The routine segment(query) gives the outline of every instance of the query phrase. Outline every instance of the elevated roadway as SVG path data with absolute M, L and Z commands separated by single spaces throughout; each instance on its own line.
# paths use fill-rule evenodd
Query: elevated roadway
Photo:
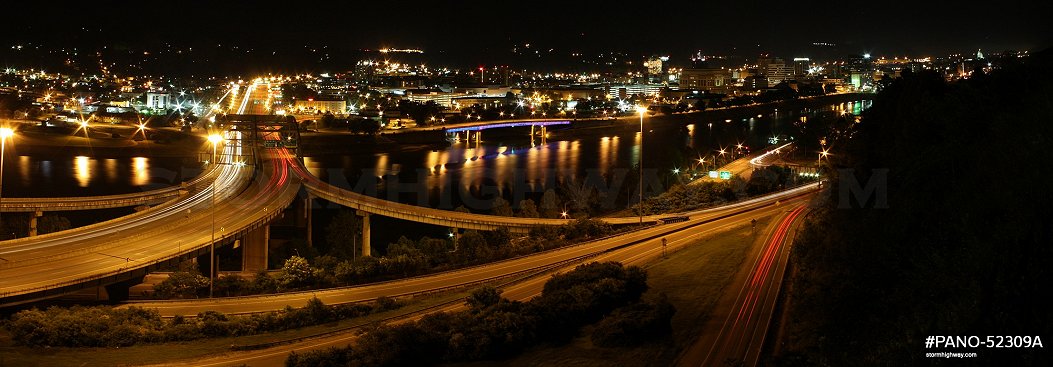
M 126 304 L 156 309 L 164 316 L 193 315 L 208 310 L 234 314 L 254 313 L 278 310 L 287 306 L 302 307 L 313 297 L 317 297 L 327 304 L 337 304 L 370 301 L 382 296 L 401 296 L 434 292 L 440 290 L 465 286 L 548 269 L 558 266 L 584 260 L 596 255 L 641 243 L 652 243 L 661 237 L 687 230 L 706 223 L 730 219 L 737 220 L 743 215 L 767 208 L 782 208 L 786 204 L 775 204 L 781 201 L 811 196 L 816 190 L 816 185 L 808 185 L 778 193 L 717 208 L 708 209 L 684 214 L 690 217 L 688 221 L 655 226 L 608 238 L 479 266 L 458 270 L 400 280 L 357 286 L 269 295 L 204 299 L 130 302 Z
M 156 269 L 207 253 L 214 237 L 217 244 L 230 243 L 277 218 L 294 199 L 300 188 L 298 179 L 290 174 L 289 168 L 295 165 L 294 160 L 282 158 L 264 161 L 257 167 L 246 165 L 239 159 L 248 152 L 241 144 L 226 144 L 217 154 L 214 173 L 200 177 L 196 185 L 179 198 L 131 215 L 84 227 L 32 237 L 0 242 L 0 306 L 9 306 L 53 297 L 86 288 L 110 285 L 134 280 Z M 254 83 L 245 94 L 238 111 L 243 112 L 251 106 L 260 106 Z M 238 131 L 224 132 L 225 140 L 237 142 Z
M 136 193 L 100 196 L 40 198 L 4 198 L 0 206 L 0 212 L 38 212 L 86 210 L 101 209 L 159 204 L 186 195 L 190 191 L 209 185 L 218 174 L 219 170 L 211 169 L 181 185 Z
M 747 223 L 751 220 L 777 215 L 781 218 L 789 214 L 792 209 L 809 201 L 814 195 L 814 190 L 802 195 L 784 199 L 779 205 L 773 204 L 754 208 L 734 215 L 712 220 L 694 220 L 690 223 L 679 223 L 675 225 L 656 226 L 646 230 L 622 235 L 617 237 L 627 237 L 649 231 L 651 235 L 645 235 L 629 241 L 625 245 L 605 251 L 586 254 L 556 267 L 548 267 L 550 271 L 560 272 L 569 270 L 581 263 L 595 261 L 617 261 L 627 265 L 638 265 L 662 256 L 661 238 L 667 238 L 667 250 L 672 252 L 691 243 L 700 237 L 722 231 L 727 228 Z M 359 337 L 358 329 L 349 329 L 343 332 L 284 343 L 265 349 L 232 352 L 192 360 L 167 363 L 164 366 L 229 366 L 233 365 L 274 366 L 282 365 L 290 352 L 301 352 L 347 346 Z M 550 272 L 546 271 L 540 276 L 535 276 L 502 286 L 502 297 L 512 300 L 525 301 L 540 295 Z M 417 320 L 427 314 L 438 312 L 456 312 L 466 308 L 463 302 L 455 301 L 446 305 L 430 309 L 423 313 L 415 313 L 387 321 L 394 324 Z M 137 303 L 143 306 L 154 307 L 147 303 Z

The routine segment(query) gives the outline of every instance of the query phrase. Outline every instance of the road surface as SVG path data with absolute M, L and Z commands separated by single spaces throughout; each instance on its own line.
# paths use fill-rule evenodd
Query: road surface
M 57 296 L 84 288 L 131 279 L 136 274 L 155 269 L 170 259 L 193 256 L 211 243 L 213 236 L 219 240 L 273 219 L 293 200 L 299 189 L 299 182 L 290 172 L 291 160 L 277 159 L 266 162 L 262 168 L 236 164 L 241 146 L 225 145 L 219 155 L 220 168 L 213 185 L 206 186 L 179 199 L 127 216 L 89 226 L 27 238 L 0 242 L 0 305 L 10 305 Z M 245 101 L 251 100 L 253 93 L 246 93 Z
M 728 288 L 730 292 L 724 294 L 703 329 L 704 333 L 690 346 L 684 350 L 678 360 L 677 366 L 715 366 L 736 365 L 753 366 L 757 365 L 779 293 L 792 241 L 792 230 L 807 208 L 803 203 L 787 203 L 784 211 L 765 229 L 764 244 L 756 254 L 750 267 L 740 270 Z
M 660 231 L 656 228 L 648 229 L 654 233 L 663 233 L 658 236 L 645 236 L 634 241 L 626 246 L 590 256 L 537 276 L 502 287 L 502 297 L 513 300 L 526 301 L 540 294 L 551 273 L 571 270 L 579 264 L 595 261 L 618 261 L 628 265 L 639 265 L 662 255 L 661 237 L 667 240 L 666 251 L 670 253 L 693 242 L 701 237 L 749 222 L 748 221 L 787 212 L 787 208 L 799 206 L 809 201 L 815 194 L 811 193 L 782 201 L 778 206 L 773 204 L 749 209 L 744 212 L 714 220 L 697 219 L 682 224 L 672 231 Z M 352 329 L 345 333 L 327 336 L 255 351 L 235 352 L 188 361 L 173 362 L 167 366 L 282 366 L 289 353 L 293 351 L 300 352 L 345 346 L 355 340 L 358 336 Z M 457 301 L 449 305 L 431 310 L 430 312 L 451 312 L 465 309 L 463 302 Z M 390 323 L 397 323 L 407 322 L 421 318 L 424 314 L 416 314 Z M 629 237 L 637 232 L 633 232 L 618 237 Z

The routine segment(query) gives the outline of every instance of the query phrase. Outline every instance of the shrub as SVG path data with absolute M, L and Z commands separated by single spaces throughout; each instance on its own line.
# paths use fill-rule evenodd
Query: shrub
M 182 264 L 178 270 L 170 273 L 169 277 L 156 285 L 154 289 L 157 296 L 163 299 L 174 298 L 193 298 L 203 294 L 207 289 L 209 285 L 209 279 L 201 274 L 192 262 L 187 262 Z
M 251 283 L 238 274 L 227 274 L 217 277 L 214 287 L 214 291 L 216 295 L 221 297 L 238 296 L 248 294 L 252 289 Z
M 255 275 L 250 286 L 252 291 L 256 294 L 267 294 L 276 292 L 278 288 L 278 282 L 265 270 L 260 270 Z
M 511 356 L 538 342 L 538 335 L 544 335 L 545 340 L 569 340 L 588 320 L 597 320 L 611 310 L 639 300 L 640 295 L 646 290 L 646 274 L 637 267 L 624 268 L 618 263 L 593 263 L 580 266 L 569 273 L 553 277 L 546 285 L 542 295 L 526 303 L 514 302 L 501 299 L 498 291 L 492 288 L 483 288 L 473 293 L 467 301 L 472 308 L 469 312 L 431 314 L 414 323 L 379 327 L 364 334 L 354 348 L 339 348 L 293 355 L 286 360 L 286 366 L 342 365 L 363 366 L 383 366 L 406 365 L 423 366 L 483 359 L 504 358 Z M 669 324 L 666 314 L 655 311 L 655 322 L 645 324 L 651 326 Z M 662 329 L 658 326 L 641 330 Z
M 473 310 L 477 311 L 485 309 L 498 303 L 501 299 L 501 291 L 491 286 L 485 286 L 472 292 L 466 299 L 466 304 Z
M 618 309 L 603 319 L 593 331 L 591 338 L 594 344 L 604 347 L 633 346 L 669 335 L 672 331 L 671 322 L 675 309 L 664 296 L 654 302 L 644 302 L 638 303 Z
M 278 284 L 280 289 L 293 289 L 310 284 L 313 278 L 313 271 L 308 261 L 304 258 L 297 256 L 293 256 L 286 260 L 278 275 Z
M 395 300 L 389 297 L 382 296 L 377 299 L 375 303 L 377 312 L 382 311 L 395 309 L 400 307 L 399 303 Z
M 133 307 L 122 309 L 114 309 L 110 307 L 74 307 L 70 308 L 52 307 L 42 311 L 37 309 L 23 310 L 13 315 L 7 325 L 15 341 L 31 347 L 123 347 L 137 344 L 192 340 L 207 337 L 237 336 L 284 330 L 362 316 L 373 312 L 400 307 L 400 303 L 385 297 L 373 305 L 357 304 L 330 307 L 313 297 L 304 308 L 294 309 L 289 307 L 282 311 L 248 316 L 229 316 L 213 311 L 201 312 L 195 320 L 177 316 L 168 321 L 163 320 L 156 311 Z

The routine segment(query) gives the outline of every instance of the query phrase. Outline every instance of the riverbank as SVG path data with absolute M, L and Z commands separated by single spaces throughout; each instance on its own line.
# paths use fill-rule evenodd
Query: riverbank
M 378 136 L 358 135 L 341 131 L 325 131 L 318 133 L 301 133 L 301 153 L 306 156 L 365 153 L 387 153 L 427 149 L 441 149 L 449 146 L 444 131 L 433 126 L 429 127 L 382 131 Z M 871 94 L 857 93 L 847 93 L 743 106 L 739 106 L 686 113 L 645 115 L 644 120 L 645 129 L 660 127 L 677 128 L 694 123 L 718 122 L 722 123 L 728 120 L 739 120 L 766 114 L 781 110 L 791 111 L 862 100 L 871 98 Z M 570 127 L 549 129 L 549 140 L 567 140 L 582 134 L 594 134 L 598 131 L 602 130 L 614 133 L 639 129 L 639 117 L 635 115 L 616 118 L 573 119 Z M 530 131 L 528 126 L 502 129 L 488 130 L 482 140 L 501 139 L 513 136 L 527 136 L 523 131 Z
M 685 125 L 693 123 L 721 123 L 727 120 L 739 120 L 754 117 L 759 114 L 765 114 L 780 110 L 788 111 L 819 107 L 826 105 L 856 101 L 873 98 L 871 94 L 857 93 L 847 93 L 812 97 L 804 99 L 790 100 L 743 106 L 739 106 L 685 113 L 645 115 L 643 120 L 645 127 L 657 125 Z M 639 116 L 620 117 L 615 119 L 588 119 L 574 120 L 571 129 L 553 130 L 553 136 L 559 138 L 580 130 L 619 128 L 638 129 Z M 636 122 L 637 124 L 627 124 L 627 122 Z

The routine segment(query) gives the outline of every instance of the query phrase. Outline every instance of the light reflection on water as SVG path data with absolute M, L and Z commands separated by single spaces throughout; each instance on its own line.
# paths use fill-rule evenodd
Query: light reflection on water
M 433 205 L 443 197 L 453 195 L 456 206 L 456 197 L 466 192 L 477 194 L 486 186 L 498 189 L 507 196 L 512 189 L 529 191 L 538 196 L 545 189 L 561 190 L 561 186 L 590 179 L 590 174 L 609 179 L 619 170 L 629 170 L 638 164 L 641 154 L 642 137 L 634 120 L 628 125 L 614 125 L 609 129 L 585 130 L 563 140 L 540 141 L 529 137 L 528 130 L 519 135 L 515 130 L 484 135 L 483 140 L 459 141 L 439 149 L 398 151 L 380 154 L 365 153 L 307 158 L 307 165 L 311 172 L 336 183 L 329 175 L 340 173 L 347 179 L 343 185 L 362 187 L 357 180 L 372 174 L 383 178 L 377 184 L 378 196 L 390 198 L 384 191 L 387 184 L 397 181 L 401 185 L 422 181 Z M 783 134 L 803 117 L 810 123 L 821 111 L 831 115 L 835 112 L 857 113 L 869 106 L 869 101 L 855 103 L 833 104 L 810 109 L 774 111 L 732 119 L 700 119 L 677 124 L 648 126 L 643 155 L 645 168 L 663 171 L 677 167 L 689 167 L 701 157 L 712 157 L 720 148 L 741 144 L 752 147 L 763 147 L 769 137 Z M 415 203 L 415 199 L 405 198 L 402 202 Z M 401 171 L 397 176 L 389 176 L 395 171 Z
M 105 172 L 105 179 L 107 183 L 113 183 L 117 180 L 118 176 L 118 163 L 116 159 L 109 158 L 104 160 Z
M 97 158 L 85 156 L 68 156 L 64 157 L 19 155 L 16 159 L 10 159 L 6 162 L 3 195 L 11 197 L 51 197 L 107 195 L 138 192 L 157 188 L 167 185 L 178 185 L 181 180 L 188 180 L 200 171 L 196 168 L 186 171 L 182 167 L 183 158 L 160 158 L 138 157 L 116 158 Z
M 73 159 L 75 160 L 74 171 L 74 175 L 80 187 L 87 187 L 92 177 L 90 165 L 95 162 L 94 161 L 85 156 L 77 156 Z
M 132 184 L 138 186 L 143 186 L 150 183 L 150 179 L 149 162 L 148 158 L 142 157 L 133 157 L 132 174 Z

